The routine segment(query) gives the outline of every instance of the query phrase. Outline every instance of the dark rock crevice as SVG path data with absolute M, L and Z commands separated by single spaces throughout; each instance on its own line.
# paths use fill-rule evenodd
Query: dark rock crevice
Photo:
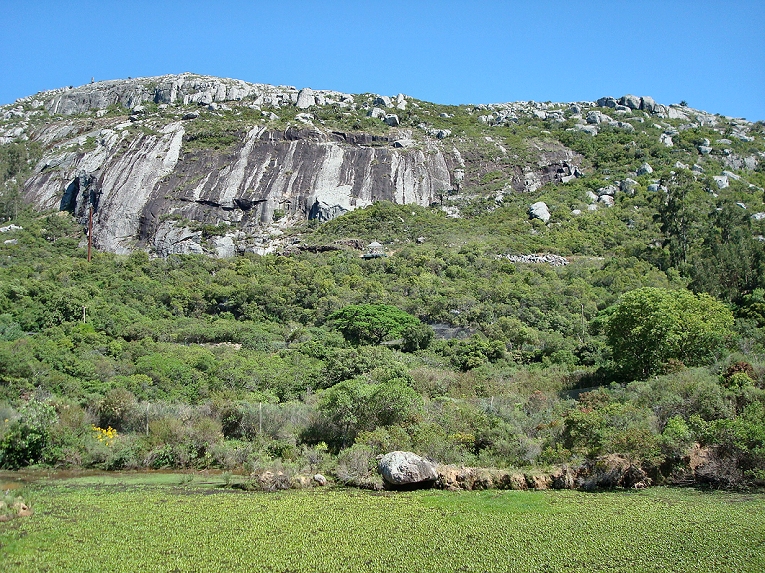
M 98 210 L 100 199 L 102 192 L 101 187 L 96 174 L 91 174 L 81 170 L 73 180 L 66 186 L 59 205 L 59 210 L 69 212 L 81 222 L 89 217 L 89 207 L 92 206 L 95 214 Z

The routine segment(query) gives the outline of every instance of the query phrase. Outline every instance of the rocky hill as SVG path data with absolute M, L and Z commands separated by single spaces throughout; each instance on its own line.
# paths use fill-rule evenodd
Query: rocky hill
M 174 253 L 208 253 L 226 257 L 243 252 L 268 253 L 284 246 L 283 233 L 306 219 L 326 221 L 348 211 L 380 201 L 440 207 L 457 218 L 468 202 L 487 198 L 499 206 L 508 195 L 528 193 L 531 215 L 549 224 L 551 207 L 535 199 L 551 185 L 570 184 L 579 178 L 601 181 L 567 209 L 576 215 L 611 206 L 617 193 L 660 190 L 668 169 L 682 169 L 714 177 L 716 187 L 724 188 L 732 181 L 755 190 L 759 179 L 746 176 L 761 168 L 764 148 L 761 124 L 715 115 L 681 105 L 660 105 L 648 96 L 605 97 L 591 102 L 559 103 L 522 102 L 484 105 L 442 106 L 399 95 L 354 94 L 252 83 L 188 74 L 98 82 L 40 93 L 0 108 L 0 143 L 24 145 L 28 152 L 29 167 L 4 185 L 18 185 L 23 199 L 38 208 L 72 212 L 84 226 L 92 203 L 95 247 L 120 254 L 143 248 L 162 256 Z M 676 153 L 658 158 L 633 153 L 629 164 L 605 165 L 602 153 L 586 153 L 597 139 L 617 135 L 615 146 L 645 147 L 645 142 Z
M 0 469 L 37 464 L 105 469 L 196 468 L 246 472 L 266 490 L 322 471 L 340 483 L 380 488 L 380 476 L 370 474 L 379 454 L 410 451 L 443 463 L 442 487 L 642 487 L 651 483 L 702 483 L 722 488 L 765 483 L 765 125 L 629 95 L 575 103 L 532 102 L 447 106 L 398 95 L 353 94 L 269 86 L 186 74 L 85 85 L 27 97 L 0 109 L 0 421 Z M 92 210 L 96 253 L 86 254 L 86 228 Z

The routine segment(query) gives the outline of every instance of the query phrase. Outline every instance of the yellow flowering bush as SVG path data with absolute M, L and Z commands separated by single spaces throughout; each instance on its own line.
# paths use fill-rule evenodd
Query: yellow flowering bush
M 111 446 L 114 442 L 118 435 L 117 431 L 110 426 L 106 429 L 101 428 L 97 426 L 93 425 L 92 428 L 96 435 L 96 439 L 103 444 L 107 446 Z

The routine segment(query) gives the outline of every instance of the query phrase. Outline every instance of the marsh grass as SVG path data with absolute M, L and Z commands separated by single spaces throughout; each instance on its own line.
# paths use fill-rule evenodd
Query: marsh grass
M 93 477 L 41 483 L 29 487 L 29 495 L 37 510 L 33 518 L 0 525 L 0 555 L 5 571 L 252 571 L 481 571 L 721 571 L 758 572 L 765 568 L 765 496 L 657 488 L 636 492 L 590 494 L 568 491 L 531 492 L 493 491 L 462 493 L 431 491 L 373 493 L 343 489 L 302 490 L 268 494 L 219 488 L 227 479 L 220 474 L 179 486 L 179 474 L 152 474 L 147 480 L 138 475 L 103 477 L 99 487 Z

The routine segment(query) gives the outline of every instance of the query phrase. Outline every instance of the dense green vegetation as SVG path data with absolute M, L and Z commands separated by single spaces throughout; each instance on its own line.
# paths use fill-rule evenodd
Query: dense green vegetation
M 90 264 L 84 260 L 82 229 L 65 213 L 33 213 L 20 206 L 18 189 L 41 152 L 36 145 L 22 142 L 0 146 L 0 215 L 24 229 L 9 232 L 0 247 L 0 465 L 11 469 L 32 464 L 116 469 L 182 467 L 256 470 L 276 464 L 289 474 L 322 463 L 342 481 L 368 484 L 375 455 L 391 449 L 410 449 L 445 463 L 507 467 L 568 465 L 605 454 L 620 454 L 644 466 L 655 481 L 698 481 L 724 487 L 765 481 L 765 269 L 765 219 L 751 216 L 765 211 L 763 169 L 737 171 L 722 190 L 711 176 L 725 169 L 725 157 L 765 152 L 761 124 L 751 127 L 749 140 L 733 137 L 734 123 L 718 116 L 719 129 L 646 116 L 633 130 L 602 125 L 597 137 L 577 130 L 568 110 L 560 122 L 531 115 L 491 127 L 477 118 L 491 110 L 413 102 L 398 118 L 406 128 L 449 129 L 461 153 L 472 160 L 460 192 L 446 193 L 443 205 L 460 210 L 461 218 L 448 217 L 442 209 L 379 203 L 319 225 L 314 221 L 290 230 L 307 249 L 287 256 L 241 256 L 227 261 L 188 255 L 156 259 L 141 251 L 125 256 L 97 252 Z M 279 115 L 266 121 L 261 111 L 240 107 L 218 112 L 203 111 L 186 125 L 185 151 L 226 152 L 257 122 L 286 128 L 298 111 L 290 107 L 263 111 Z M 583 156 L 583 176 L 526 194 L 511 192 L 508 181 L 542 148 L 563 144 Z M 316 121 L 326 128 L 390 132 L 388 125 L 367 116 L 364 107 L 313 109 Z M 632 186 L 615 194 L 613 207 L 587 211 L 588 193 L 629 177 Z M 567 266 L 511 262 L 505 255 L 548 252 L 569 257 Z M 388 257 L 362 261 L 347 239 L 383 242 Z M 552 216 L 548 225 L 527 216 L 529 203 L 545 200 Z M 699 144 L 730 135 L 725 149 L 701 156 Z M 183 111 L 150 109 L 157 122 Z M 659 142 L 664 129 L 673 129 L 673 148 Z M 223 227 L 201 226 L 204 236 L 218 235 Z M 706 455 L 703 466 L 691 462 L 691 452 Z M 648 160 L 654 172 L 635 173 Z M 498 145 L 511 150 L 499 157 Z
M 659 372 L 673 360 L 688 366 L 696 366 L 712 361 L 725 347 L 726 340 L 732 335 L 730 330 L 734 322 L 733 315 L 726 306 L 704 293 L 697 295 L 684 290 L 674 291 L 656 288 L 641 288 L 625 294 L 616 306 L 601 316 L 607 340 L 614 352 L 620 356 L 619 361 L 627 376 L 643 378 Z
M 734 327 L 730 309 L 705 295 L 694 296 L 683 288 L 687 281 L 675 271 L 664 272 L 640 257 L 578 258 L 565 267 L 512 263 L 497 257 L 456 221 L 451 232 L 466 239 L 462 246 L 399 244 L 388 258 L 365 261 L 349 250 L 224 260 L 190 256 L 150 259 L 143 252 L 123 257 L 99 252 L 88 265 L 78 244 L 81 231 L 64 215 L 18 217 L 17 244 L 4 246 L 0 300 L 0 371 L 4 421 L 0 462 L 8 469 L 34 463 L 110 468 L 139 467 L 258 467 L 278 460 L 296 473 L 309 459 L 350 449 L 360 482 L 375 454 L 394 448 L 411 449 L 445 462 L 508 467 L 570 462 L 608 453 L 630 454 L 651 468 L 656 479 L 687 478 L 686 453 L 694 442 L 712 446 L 725 462 L 707 477 L 712 484 L 724 485 L 762 479 L 765 411 L 763 401 L 762 333 L 747 306 L 731 307 L 740 317 Z M 367 223 L 384 235 L 386 225 L 411 225 L 440 215 L 427 209 L 380 204 L 330 222 L 307 236 L 315 242 L 328 241 L 333 228 L 365 237 Z M 461 338 L 431 337 L 440 324 L 463 328 Z M 93 427 L 117 429 L 117 438 L 105 444 Z M 507 216 L 499 210 L 481 219 Z
M 26 496 L 36 515 L 0 524 L 0 557 L 5 571 L 173 571 L 189 569 L 211 571 L 345 571 L 362 572 L 458 569 L 462 571 L 590 571 L 759 572 L 765 567 L 765 509 L 761 496 L 655 488 L 641 492 L 604 493 L 597 496 L 575 492 L 420 492 L 380 494 L 342 490 L 316 490 L 275 494 L 247 493 L 221 489 L 221 478 L 185 479 L 181 476 L 164 474 L 155 479 L 138 476 L 93 477 L 50 482 L 29 488 Z

